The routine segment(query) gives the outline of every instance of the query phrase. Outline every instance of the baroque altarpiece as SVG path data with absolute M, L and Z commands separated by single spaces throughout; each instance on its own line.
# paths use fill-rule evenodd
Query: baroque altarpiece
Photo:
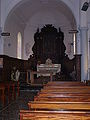
M 52 24 L 48 24 L 46 25 L 42 28 L 40 29 L 38 28 L 36 33 L 34 35 L 34 44 L 32 48 L 33 53 L 34 54 L 30 56 L 29 60 L 31 64 L 30 69 L 36 70 L 37 68 L 37 64 L 45 64 L 45 63 L 47 59 L 51 59 L 53 64 L 61 64 L 61 71 L 64 75 L 65 74 L 69 75 L 75 70 L 76 62 L 75 56 L 73 59 L 69 59 L 68 55 L 65 52 L 66 48 L 64 42 L 64 33 L 61 31 L 60 26 L 57 30 Z

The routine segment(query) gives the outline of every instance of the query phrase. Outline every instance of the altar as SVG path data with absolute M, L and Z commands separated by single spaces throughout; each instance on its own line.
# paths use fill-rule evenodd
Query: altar
M 31 84 L 35 83 L 34 82 L 34 75 L 36 74 L 38 79 L 39 76 L 49 76 L 50 77 L 50 81 L 52 81 L 52 79 L 53 75 L 54 75 L 59 72 L 61 71 L 61 64 L 53 64 L 51 59 L 49 58 L 47 59 L 46 60 L 45 64 L 40 64 L 40 61 L 38 61 L 37 67 L 37 71 L 27 70 L 27 83 L 30 83 L 31 80 Z M 29 81 L 28 79 L 30 73 L 30 79 Z
M 53 75 L 54 75 L 59 72 L 61 71 L 61 64 L 39 64 L 41 65 L 37 64 L 37 71 L 35 71 L 27 70 L 27 83 L 30 83 L 31 80 L 31 84 L 35 83 L 34 82 L 34 75 L 37 74 L 37 77 L 42 76 L 49 76 L 50 77 L 50 81 L 52 81 L 52 79 Z M 30 73 L 30 79 L 29 81 L 28 78 L 28 73 Z
M 49 59 L 48 59 L 45 64 L 37 64 L 37 71 L 27 70 L 27 83 L 30 83 L 31 80 L 31 84 L 35 83 L 34 82 L 34 76 L 36 73 L 37 77 L 42 76 L 49 76 L 50 77 L 50 81 L 52 81 L 52 79 L 53 75 L 54 75 L 59 72 L 61 71 L 61 64 L 52 64 L 51 60 Z M 30 73 L 30 79 L 29 81 L 28 79 Z
M 37 71 L 40 72 L 46 72 L 46 73 L 46 74 L 42 74 L 42 76 L 49 76 L 51 75 L 47 73 L 48 72 L 54 73 L 52 74 L 54 75 L 59 72 L 61 71 L 61 64 L 39 64 L 41 65 L 37 65 Z M 37 74 L 37 76 L 40 76 L 40 74 Z

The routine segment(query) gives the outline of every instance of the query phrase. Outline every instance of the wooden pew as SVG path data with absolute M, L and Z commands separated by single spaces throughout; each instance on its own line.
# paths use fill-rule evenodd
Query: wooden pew
M 70 87 L 66 88 L 67 87 L 60 89 L 51 88 L 40 90 L 42 91 L 38 93 L 34 98 L 34 100 L 46 100 L 47 102 L 47 100 L 51 101 L 55 100 L 56 101 L 61 101 L 59 100 L 64 101 L 70 101 L 68 100 L 72 101 L 76 100 L 74 101 L 80 101 L 78 100 L 83 101 L 83 100 L 86 101 L 90 101 L 90 92 L 89 91 L 90 87 L 84 86 L 86 87 L 77 86 L 79 87 L 72 87 L 68 88 Z M 53 91 L 48 91 L 51 90 Z
M 73 86 L 67 87 L 68 86 L 61 87 L 63 86 L 56 86 L 52 87 L 48 86 L 50 87 L 46 87 L 42 90 L 40 90 L 42 91 L 38 93 L 37 96 L 35 96 L 34 100 L 37 101 L 35 100 L 41 101 L 39 100 L 44 101 L 68 101 L 66 102 L 70 101 L 73 102 L 78 101 L 76 102 L 80 101 L 83 102 L 81 101 L 85 101 L 89 102 L 90 100 L 90 87 L 86 86 L 75 86 L 71 87 Z
M 40 97 L 65 97 L 76 96 L 80 97 L 81 96 L 86 96 L 86 97 L 90 96 L 90 93 L 77 93 L 73 92 L 75 93 L 71 92 L 73 93 L 69 92 L 71 93 L 67 92 L 68 93 L 62 92 L 39 92 L 35 97 L 39 96 Z
M 59 81 L 61 82 L 57 81 L 58 82 L 54 81 L 51 81 L 53 82 L 49 82 L 44 86 L 78 86 L 83 85 L 81 86 L 87 85 L 83 82 L 75 82 L 77 81 L 74 82 L 70 82 L 72 81 L 64 82 L 66 81 L 63 82 Z
M 80 85 L 76 86 L 44 86 L 43 89 L 61 89 L 64 88 L 62 89 L 69 88 L 90 88 L 90 86 L 83 85 Z
M 77 96 L 73 96 L 59 97 L 52 97 L 54 96 L 44 97 L 36 96 L 34 99 L 34 101 L 50 101 L 55 102 L 53 101 L 62 102 L 79 102 L 77 101 L 82 102 L 90 102 L 90 96 L 79 96 L 81 97 Z
M 64 88 L 60 89 L 62 88 L 58 89 L 42 89 L 41 92 L 49 92 L 47 93 L 52 92 L 65 93 L 90 93 L 90 87 L 85 88 L 77 87 L 79 88 L 76 87 L 74 88 Z
M 42 90 L 41 91 L 34 99 L 35 102 L 39 102 L 37 101 L 42 102 L 48 102 L 49 100 L 49 104 L 51 102 L 65 102 L 69 103 L 70 102 L 75 102 L 73 103 L 77 102 L 75 103 L 79 102 L 83 102 L 81 103 L 85 102 L 83 103 L 88 102 L 90 102 L 90 96 L 89 98 L 90 94 L 89 90 L 90 92 L 90 87 L 86 86 L 75 86 L 73 87 L 69 86 L 71 87 L 64 86 L 66 87 L 59 86 L 56 86 L 52 87 L 47 87 Z M 57 93 L 52 93 L 54 92 L 59 92 Z M 63 94 L 67 94 L 66 96 Z
M 19 82 L 9 81 L 3 81 L 5 82 L 0 82 L 0 88 L 1 94 L 2 98 L 1 96 L 3 104 L 5 105 L 5 99 L 7 95 L 8 99 L 8 103 L 10 103 L 11 99 L 14 99 L 15 101 L 16 97 L 16 92 L 15 87 L 17 87 L 17 92 L 19 97 Z
M 84 91 L 82 90 L 86 91 L 84 90 L 89 91 L 90 90 L 90 86 L 78 86 L 74 87 L 76 86 L 72 87 L 65 87 L 67 86 L 62 87 L 58 86 L 60 87 L 53 86 L 55 87 L 46 87 L 40 90 L 42 91 L 40 92 L 47 91 L 49 92 L 50 91 L 54 92 L 52 91 L 61 91 L 59 92 L 63 91 L 61 92 L 66 91 L 81 91 L 79 90 Z
M 34 101 L 31 101 L 28 103 L 29 109 L 28 111 L 20 111 L 20 120 L 89 120 L 90 118 L 90 87 L 88 87 L 83 84 L 82 85 L 79 81 L 79 85 L 75 82 L 76 83 L 69 82 L 68 84 L 63 82 L 62 81 L 62 85 L 61 82 L 49 82 L 49 84 L 45 86 L 44 85 L 44 89 L 40 91 L 34 99 Z
M 90 111 L 36 111 L 24 110 L 20 110 L 20 120 L 90 120 Z
M 79 88 L 83 89 L 82 88 L 90 89 L 90 86 L 46 86 L 42 89 L 68 89 L 72 88 L 70 89 L 74 88 L 81 89 Z
M 28 103 L 29 109 L 40 110 L 90 110 L 90 102 L 58 102 L 44 101 L 31 101 Z

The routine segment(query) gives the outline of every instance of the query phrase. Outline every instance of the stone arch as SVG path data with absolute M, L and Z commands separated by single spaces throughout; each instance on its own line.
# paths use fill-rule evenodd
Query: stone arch
M 13 11 L 18 7 L 16 6 L 21 6 L 19 5 L 26 3 L 24 2 L 32 1 L 30 0 L 20 0 L 18 1 L 11 1 L 11 3 L 9 9 L 8 9 L 5 21 L 3 21 L 4 23 L 4 27 L 5 25 L 5 24 L 7 20 L 7 18 L 11 15 L 9 14 L 13 13 Z M 78 21 L 73 10 L 73 5 L 71 1 L 69 0 L 61 0 L 60 2 L 64 3 L 68 8 L 69 10 L 70 8 L 71 14 L 72 12 L 73 17 L 75 20 L 76 26 L 78 24 L 77 21 Z
M 34 0 L 18 0 L 20 1 L 16 2 L 16 4 L 13 3 L 16 1 L 12 1 L 12 7 L 10 7 L 10 10 L 8 12 L 6 20 L 5 19 L 4 30 L 5 30 L 7 26 L 9 20 L 12 19 L 12 14 L 14 13 L 15 14 L 17 9 L 20 10 L 17 8 L 23 8 L 23 5 L 29 2 L 33 2 L 35 4 L 36 1 Z M 61 0 L 62 1 L 59 0 L 54 1 L 57 2 L 56 6 L 55 7 L 60 3 L 61 6 L 59 6 L 65 9 L 66 7 L 66 13 L 67 11 L 69 12 L 65 15 L 67 15 L 66 17 L 68 17 L 68 15 L 67 14 L 70 13 L 70 19 L 73 19 L 72 23 L 73 21 L 72 26 L 73 24 L 72 29 L 77 29 L 77 24 L 75 16 L 73 12 L 72 3 L 71 4 L 69 0 L 67 0 L 67 2 L 64 0 L 65 1 Z M 23 29 L 24 30 L 26 23 L 22 25 Z M 25 56 L 25 49 L 24 51 L 24 55 L 25 57 L 24 58 L 28 56 Z M 38 2 L 37 3 L 41 1 L 44 1 L 42 0 L 38 0 Z M 25 43 L 23 47 L 25 48 Z M 60 9 L 57 11 L 60 11 L 61 13 Z M 62 9 L 62 13 L 64 12 Z M 36 17 L 35 15 L 34 19 Z M 55 0 L 51 0 L 53 1 Z M 28 41 L 27 42 L 28 44 Z

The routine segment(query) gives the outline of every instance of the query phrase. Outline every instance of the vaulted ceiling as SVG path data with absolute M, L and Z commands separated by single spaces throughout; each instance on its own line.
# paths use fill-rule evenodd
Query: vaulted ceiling
M 67 17 L 67 18 L 70 22 L 72 26 L 72 28 L 75 27 L 75 20 L 73 15 L 71 11 L 67 6 L 68 5 L 65 5 L 62 1 L 58 0 L 24 0 L 24 1 L 19 3 L 19 4 L 15 6 L 9 15 L 7 20 L 6 23 L 8 23 L 13 20 L 13 22 L 17 23 L 24 28 L 25 28 L 25 27 L 27 23 L 33 15 L 40 11 L 45 10 L 51 11 L 53 10 L 57 11 L 56 10 L 61 13 L 65 16 Z

